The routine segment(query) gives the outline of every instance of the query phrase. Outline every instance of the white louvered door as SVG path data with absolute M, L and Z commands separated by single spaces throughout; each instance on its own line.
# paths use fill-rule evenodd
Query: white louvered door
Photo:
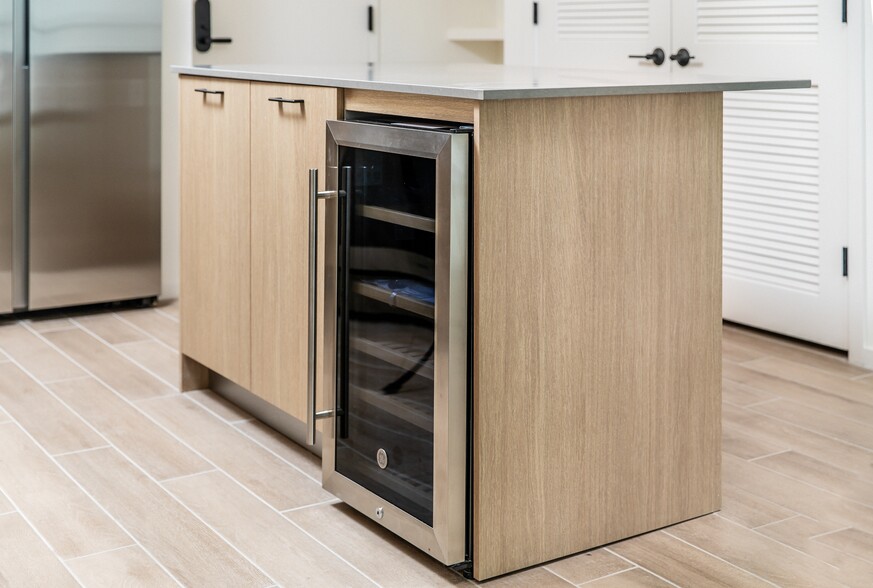
M 540 65 L 584 67 L 590 69 L 616 71 L 635 71 L 657 69 L 649 60 L 627 58 L 631 54 L 648 54 L 657 46 L 668 52 L 670 24 L 670 0 L 544 0 L 539 2 L 539 27 L 530 31 L 523 48 L 510 41 L 507 50 L 507 63 L 533 63 L 536 55 Z M 508 7 L 508 19 L 521 18 L 529 25 L 531 17 L 530 4 L 525 4 L 524 10 Z M 509 4 L 520 6 L 511 0 Z
M 807 78 L 813 81 L 812 89 L 726 93 L 724 100 L 724 315 L 726 319 L 841 349 L 848 347 L 848 283 L 843 274 L 843 250 L 847 237 L 847 129 L 846 28 L 841 22 L 840 2 L 820 0 L 674 0 L 673 51 L 685 46 L 695 58 L 687 68 L 672 64 L 674 75 L 711 74 L 760 78 Z

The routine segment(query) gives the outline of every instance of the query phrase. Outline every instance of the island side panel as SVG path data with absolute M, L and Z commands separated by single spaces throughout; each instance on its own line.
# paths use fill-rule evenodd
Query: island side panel
M 473 521 L 474 576 L 481 580 L 711 512 L 720 507 L 721 229 L 722 94 L 712 93 L 594 97 L 483 102 L 478 116 L 478 158 L 472 241 L 474 266 Z

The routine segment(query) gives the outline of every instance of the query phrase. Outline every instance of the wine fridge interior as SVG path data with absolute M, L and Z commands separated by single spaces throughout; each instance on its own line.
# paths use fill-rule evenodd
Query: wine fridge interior
M 327 238 L 325 332 L 325 392 L 334 402 L 323 435 L 324 486 L 346 502 L 448 565 L 466 559 L 467 309 L 467 249 L 470 135 L 465 127 L 403 123 L 332 121 L 328 122 L 327 191 L 337 195 L 326 209 Z

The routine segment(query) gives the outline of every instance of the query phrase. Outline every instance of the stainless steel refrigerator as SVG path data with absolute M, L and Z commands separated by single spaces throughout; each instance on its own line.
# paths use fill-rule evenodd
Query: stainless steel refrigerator
M 4 313 L 154 297 L 160 292 L 160 84 L 161 0 L 0 0 L 0 314 Z

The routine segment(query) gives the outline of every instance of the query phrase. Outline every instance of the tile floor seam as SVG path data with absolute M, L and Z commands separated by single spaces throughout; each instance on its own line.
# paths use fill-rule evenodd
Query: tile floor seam
M 215 469 L 211 469 L 198 472 L 191 473 L 173 477 L 161 479 L 155 478 L 160 484 L 191 478 L 203 475 L 220 471 L 221 470 Z
M 156 342 L 167 349 L 177 353 L 181 353 L 180 349 L 175 348 L 149 332 L 117 313 L 112 313 L 113 316 L 135 330 L 145 335 L 148 339 Z
M 774 452 L 764 455 L 748 459 L 747 461 L 753 463 L 759 460 L 765 459 L 776 456 L 794 452 L 795 451 L 792 447 L 788 449 L 782 450 Z
M 731 326 L 723 325 L 723 334 L 725 330 L 742 335 L 748 336 L 762 342 L 775 344 L 787 350 L 796 350 L 813 354 L 817 356 L 837 361 L 844 361 L 846 364 L 853 365 L 841 357 L 836 357 L 834 352 L 823 351 L 813 347 L 809 347 L 802 341 L 792 342 L 780 340 L 776 332 L 771 336 Z M 763 357 L 782 357 L 770 354 Z
M 145 417 L 151 421 L 162 430 L 163 430 L 178 442 L 193 452 L 215 468 L 219 469 L 212 461 L 208 460 L 198 452 L 189 446 L 161 424 L 156 421 L 149 415 L 143 411 L 133 402 L 126 398 L 111 386 L 55 345 L 49 340 L 43 337 L 37 332 L 31 330 L 31 332 L 83 370 L 111 392 L 128 404 Z M 111 441 L 81 415 L 70 407 L 61 399 L 48 387 L 39 382 L 46 390 L 60 402 L 81 419 L 108 443 L 116 451 L 149 479 L 157 485 L 175 501 L 190 512 L 190 510 L 175 497 L 171 494 L 152 476 L 125 452 L 120 449 Z M 182 585 L 181 581 L 177 578 L 148 550 L 114 517 L 83 488 L 86 493 L 109 517 L 134 539 L 134 540 L 155 562 L 179 584 Z M 244 559 L 248 559 L 236 546 L 226 541 L 222 535 L 218 536 L 224 541 L 235 551 L 241 555 Z M 66 470 L 62 468 L 65 473 L 68 477 L 72 477 Z M 33 375 L 24 370 L 32 379 Z M 267 574 L 265 574 L 266 579 L 271 577 Z M 81 487 L 77 480 L 74 481 Z M 214 532 L 211 527 L 206 526 Z M 62 467 L 59 463 L 57 467 Z
M 70 451 L 51 454 L 55 458 L 85 453 L 103 449 L 111 448 L 111 445 L 101 445 L 103 446 L 92 447 L 76 450 Z
M 727 403 L 740 408 L 755 408 L 762 405 L 779 400 L 795 403 L 807 408 L 822 412 L 827 415 L 843 419 L 858 424 L 869 426 L 868 421 L 856 418 L 835 412 L 831 410 L 826 410 L 809 402 L 803 401 L 790 396 L 782 396 L 776 395 L 775 397 L 765 400 L 741 406 L 736 405 L 729 402 Z M 843 402 L 852 402 L 873 408 L 873 403 L 869 404 L 865 402 L 855 400 L 838 395 L 833 394 L 825 390 L 786 380 L 785 382 L 804 387 L 814 393 L 820 394 L 826 397 L 831 396 Z M 776 394 L 773 392 L 750 386 L 746 386 L 755 391 Z M 871 399 L 873 399 L 873 389 L 871 389 Z M 732 379 L 731 382 L 736 383 Z
M 836 533 L 842 532 L 848 530 L 856 528 L 852 526 L 848 526 L 840 528 L 834 530 L 825 532 L 808 537 L 807 539 L 816 540 L 821 537 Z
M 788 517 L 760 525 L 748 528 L 752 530 L 757 530 L 789 521 L 798 518 L 811 518 L 802 514 L 798 513 Z
M 835 569 L 839 569 L 838 567 L 818 559 L 811 555 L 803 551 L 764 534 L 754 529 L 750 529 L 740 524 L 721 516 L 719 513 L 714 513 L 715 516 L 731 524 L 752 532 L 763 538 L 774 541 L 801 555 L 807 559 L 823 563 L 829 567 Z
M 546 565 L 542 565 L 533 569 L 542 569 L 547 572 L 559 578 L 564 581 L 569 585 L 575 587 L 577 584 L 569 580 L 560 574 L 551 569 Z
M 153 306 L 154 310 L 158 313 L 164 316 L 177 324 L 181 324 L 179 318 L 165 311 L 161 307 Z
M 326 505 L 342 503 L 342 499 L 334 498 L 328 500 L 292 508 L 279 511 L 283 516 L 289 513 L 298 512 L 304 510 Z
M 635 564 L 631 564 L 631 567 L 604 575 L 597 578 L 593 578 L 580 583 L 574 585 L 578 587 L 584 586 L 603 579 L 619 575 L 623 573 L 628 572 L 635 569 L 642 569 L 639 565 Z
M 76 322 L 75 324 L 86 334 L 96 339 L 105 346 L 126 359 L 170 388 L 176 390 L 179 386 L 166 380 L 161 376 L 154 372 L 126 353 L 115 345 L 112 344 L 107 341 L 94 332 Z
M 735 569 L 736 569 L 770 585 L 780 588 L 778 584 L 761 576 L 750 570 L 742 567 L 697 545 L 683 539 L 664 529 L 664 534 L 686 545 Z M 747 530 L 752 530 L 738 524 L 736 525 Z M 718 512 L 713 515 L 718 517 Z M 765 537 L 762 533 L 758 535 Z
M 814 483 L 783 472 L 767 466 L 764 464 L 755 463 L 756 466 L 762 467 L 769 471 L 794 481 L 799 482 L 817 490 L 821 491 L 851 503 L 865 507 L 869 509 L 873 510 L 873 500 L 869 503 L 862 502 L 838 493 L 830 489 L 819 486 Z M 865 480 L 855 477 L 856 481 L 864 482 L 869 485 L 873 485 L 873 482 L 868 482 Z M 805 457 L 810 457 L 800 452 L 796 452 Z M 850 474 L 855 474 L 848 470 L 842 470 Z M 754 463 L 754 460 L 749 460 L 748 463 Z M 805 513 L 797 513 L 806 516 Z
M 626 557 L 614 551 L 608 547 L 603 547 L 604 550 L 613 555 L 629 563 L 633 566 L 642 570 L 656 577 L 670 585 L 676 588 L 684 588 L 665 577 L 656 573 L 650 569 L 637 563 Z
M 82 560 L 126 549 L 133 547 L 140 547 L 135 543 L 131 543 L 131 544 L 88 554 L 69 558 L 66 558 L 64 561 L 70 562 Z
M 82 376 L 78 376 L 67 378 L 63 378 L 47 380 L 41 380 L 41 384 L 42 383 L 46 385 L 50 385 L 69 382 L 88 379 L 92 376 L 86 375 Z

